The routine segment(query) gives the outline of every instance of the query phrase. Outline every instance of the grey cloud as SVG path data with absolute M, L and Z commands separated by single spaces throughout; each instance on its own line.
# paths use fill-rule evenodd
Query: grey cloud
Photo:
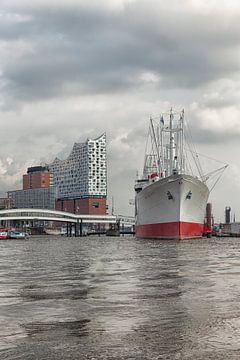
M 26 21 L 17 22 L 8 29 L 6 23 L 1 25 L 1 39 L 8 39 L 25 41 L 32 46 L 32 53 L 27 52 L 19 57 L 17 61 L 3 64 L 3 78 L 6 83 L 5 92 L 22 101 L 31 101 L 70 94 L 101 93 L 119 92 L 142 86 L 141 74 L 148 72 L 158 74 L 160 78 L 159 87 L 195 88 L 214 80 L 220 76 L 229 76 L 239 69 L 239 64 L 233 53 L 239 41 L 239 36 L 237 31 L 238 17 L 233 15 L 228 21 L 231 25 L 228 32 L 220 17 L 204 16 L 188 11 L 178 13 L 179 3 L 175 11 L 170 11 L 158 4 L 155 9 L 156 1 L 146 2 L 133 2 L 120 12 L 104 11 L 99 7 L 95 10 L 82 5 L 78 7 L 34 6 L 16 7 L 15 11 L 19 12 L 22 17 L 26 16 Z
M 133 146 L 141 144 L 146 141 L 146 138 L 147 134 L 146 129 L 143 128 L 145 127 L 138 128 L 140 127 L 136 127 L 129 132 L 127 136 L 122 138 L 122 142 L 130 145 Z
M 189 123 L 192 139 L 195 144 L 210 144 L 214 146 L 221 144 L 228 145 L 238 144 L 240 140 L 240 129 L 233 126 L 228 126 L 228 119 L 224 119 L 225 127 L 224 125 L 221 129 L 217 129 L 211 125 L 211 116 L 209 115 L 207 119 L 208 125 L 209 126 L 203 125 L 202 119 L 199 115 L 197 111 L 196 114 L 192 113 L 191 119 Z
M 231 97 L 224 97 L 226 96 L 216 98 L 208 99 L 205 102 L 208 108 L 213 109 L 218 109 L 230 107 L 237 103 L 238 101 L 238 97 L 233 94 L 231 94 Z
M 226 145 L 226 143 L 231 144 L 231 146 L 234 142 L 236 143 L 240 141 L 240 132 L 233 131 L 235 130 L 233 129 L 226 129 L 220 132 L 221 131 L 214 131 L 214 129 L 202 129 L 204 128 L 194 126 L 192 133 L 193 139 L 196 144 L 213 144 L 211 145 L 215 146 L 218 144 L 222 144 Z
M 191 1 L 158 1 L 144 0 L 132 2 L 116 10 L 102 5 L 104 1 L 96 1 L 97 7 L 90 6 L 94 1 L 75 1 L 75 5 L 69 5 L 73 0 L 57 2 L 53 0 L 48 4 L 43 0 L 3 0 L 1 6 L 4 10 L 0 19 L 0 75 L 1 97 L 0 127 L 1 137 L 1 159 L 7 173 L 0 177 L 0 187 L 7 190 L 17 188 L 21 181 L 21 176 L 28 166 L 50 161 L 58 155 L 64 158 L 68 155 L 75 141 L 85 141 L 88 136 L 96 137 L 106 130 L 108 142 L 108 159 L 109 195 L 116 195 L 116 207 L 129 214 L 128 199 L 133 197 L 133 185 L 136 170 L 142 167 L 149 114 L 167 110 L 172 106 L 184 106 L 190 123 L 194 140 L 203 153 L 205 148 L 215 151 L 215 158 L 222 151 L 222 158 L 233 152 L 238 163 L 239 131 L 237 123 L 239 96 L 239 63 L 238 59 L 239 43 L 239 13 L 209 7 L 206 13 L 195 10 L 190 5 Z M 211 122 L 211 109 L 218 115 L 228 107 L 235 109 L 228 117 L 233 119 L 228 125 L 215 128 Z M 14 159 L 10 166 L 4 162 L 8 155 Z M 191 110 L 191 102 L 198 102 L 196 110 Z M 202 117 L 203 113 L 210 117 L 206 123 Z

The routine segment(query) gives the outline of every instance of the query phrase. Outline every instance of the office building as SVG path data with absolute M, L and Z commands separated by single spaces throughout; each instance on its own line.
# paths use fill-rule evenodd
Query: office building
M 104 134 L 95 139 L 88 139 L 83 143 L 75 143 L 71 152 L 67 159 L 61 160 L 57 158 L 50 164 L 46 166 L 53 175 L 53 183 L 58 190 L 58 195 L 59 197 L 56 203 L 56 209 L 59 210 L 82 214 L 106 214 L 107 177 L 106 154 L 106 135 Z
M 53 175 L 49 170 L 47 167 L 39 166 L 35 166 L 33 167 L 29 167 L 27 170 L 27 174 L 23 174 L 23 190 L 41 188 L 47 188 L 52 185 L 53 185 Z
M 55 209 L 55 203 L 57 196 L 57 191 L 56 187 L 52 186 L 51 186 L 47 188 L 39 188 L 23 190 L 8 191 L 8 198 L 10 199 L 12 208 L 28 208 Z
M 12 207 L 11 205 L 11 201 L 10 199 L 6 197 L 7 198 L 0 198 L 0 210 L 6 209 L 10 209 Z
M 27 168 L 27 174 L 23 175 L 23 190 L 8 191 L 8 198 L 12 208 L 32 208 L 55 209 L 55 201 L 58 196 L 57 192 L 57 188 L 53 184 L 53 176 L 47 167 L 38 166 Z
M 88 139 L 83 143 L 75 143 L 69 156 L 64 161 L 57 158 L 50 164 L 43 166 L 35 166 L 27 169 L 27 174 L 23 174 L 23 190 L 9 191 L 8 196 L 12 208 L 40 208 L 53 209 L 70 212 L 78 214 L 87 214 L 102 215 L 106 214 L 107 178 L 106 153 L 106 135 L 104 134 L 95 139 Z

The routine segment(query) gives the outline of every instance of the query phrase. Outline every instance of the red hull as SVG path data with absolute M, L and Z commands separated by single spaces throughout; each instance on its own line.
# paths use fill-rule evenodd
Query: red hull
M 204 230 L 204 224 L 185 222 L 171 222 L 169 223 L 148 224 L 142 225 L 136 225 L 136 236 L 143 238 L 152 238 L 173 239 L 186 239 L 202 237 Z

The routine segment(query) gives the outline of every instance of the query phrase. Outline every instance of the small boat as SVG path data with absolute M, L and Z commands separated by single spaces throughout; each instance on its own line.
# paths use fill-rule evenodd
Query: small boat
M 0 239 L 8 239 L 9 238 L 8 229 L 6 228 L 0 228 Z
M 13 231 L 13 230 L 8 233 L 8 238 L 13 239 L 24 239 L 28 238 L 28 234 L 26 232 L 18 231 Z
M 61 228 L 44 228 L 44 230 L 45 234 L 50 235 L 61 235 Z
M 115 224 L 110 224 L 110 225 L 109 229 L 106 232 L 106 236 L 120 236 L 120 227 L 119 223 Z

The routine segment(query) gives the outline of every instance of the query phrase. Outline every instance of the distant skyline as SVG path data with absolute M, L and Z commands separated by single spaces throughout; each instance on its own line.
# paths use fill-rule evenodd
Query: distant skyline
M 179 110 L 184 109 L 198 152 L 228 164 L 228 168 L 210 196 L 216 221 L 224 220 L 224 206 L 231 206 L 236 221 L 240 221 L 240 100 L 240 39 L 239 28 L 240 0 L 168 0 L 62 0 L 57 1 L 35 0 L 2 0 L 0 7 L 0 84 L 1 88 L 0 107 L 0 188 L 2 197 L 9 190 L 21 188 L 22 175 L 29 166 L 51 162 L 55 157 L 66 158 L 75 142 L 83 142 L 89 137 L 94 139 L 106 131 L 107 137 L 108 175 L 108 195 L 110 208 L 113 195 L 115 213 L 133 215 L 133 206 L 129 206 L 129 200 L 134 198 L 134 183 L 136 172 L 142 169 L 149 116 L 156 116 L 172 108 Z M 204 158 L 203 165 L 207 170 L 222 166 Z

